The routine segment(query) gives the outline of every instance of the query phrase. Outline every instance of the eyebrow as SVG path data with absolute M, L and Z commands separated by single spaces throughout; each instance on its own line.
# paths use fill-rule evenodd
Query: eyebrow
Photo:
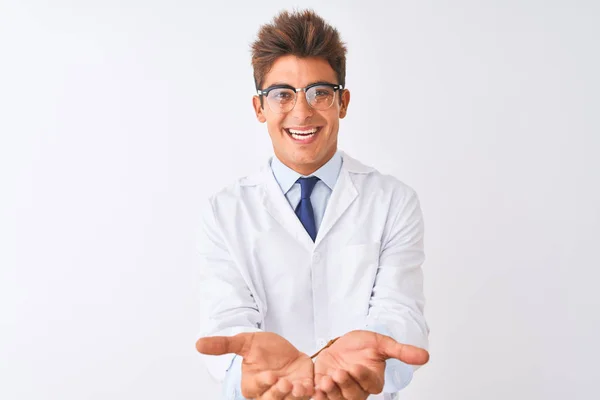
M 305 85 L 305 87 L 316 84 L 334 84 L 335 86 L 335 83 L 330 82 L 323 80 L 318 80 Z M 288 84 L 290 83 L 282 82 L 275 82 L 267 86 L 264 87 L 267 88 L 278 85 L 284 85 L 292 87 L 294 87 L 295 86 Z

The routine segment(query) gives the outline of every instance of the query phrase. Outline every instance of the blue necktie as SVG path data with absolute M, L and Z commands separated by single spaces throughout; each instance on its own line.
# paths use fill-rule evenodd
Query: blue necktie
M 313 209 L 310 199 L 311 194 L 319 178 L 313 176 L 313 177 L 301 178 L 297 179 L 301 186 L 301 199 L 295 211 L 302 224 L 314 242 L 316 237 L 316 227 Z

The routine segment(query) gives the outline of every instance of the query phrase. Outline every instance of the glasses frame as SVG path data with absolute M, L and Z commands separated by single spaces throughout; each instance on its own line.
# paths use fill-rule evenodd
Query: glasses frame
M 328 109 L 335 103 L 335 97 L 330 106 L 325 109 L 321 110 L 314 108 L 310 103 L 306 97 L 307 90 L 311 89 L 312 87 L 319 86 L 328 86 L 334 90 L 334 98 L 336 92 L 344 89 L 344 86 L 340 84 L 335 84 L 327 82 L 315 82 L 303 88 L 294 88 L 293 86 L 286 84 L 279 84 L 273 85 L 263 90 L 257 88 L 257 95 L 259 96 L 261 103 L 261 107 L 263 107 L 264 109 L 263 96 L 267 97 L 269 93 L 273 90 L 278 89 L 289 89 L 295 91 L 294 103 L 292 107 L 288 112 L 292 111 L 296 105 L 298 96 L 297 93 L 303 90 L 306 102 L 310 107 L 318 111 L 323 111 Z M 269 107 L 273 112 L 280 113 L 280 112 L 274 110 L 269 106 Z

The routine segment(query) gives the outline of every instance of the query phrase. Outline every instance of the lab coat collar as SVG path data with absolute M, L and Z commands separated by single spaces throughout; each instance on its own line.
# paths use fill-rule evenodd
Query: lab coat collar
M 310 175 L 304 176 L 285 165 L 275 155 L 271 159 L 271 168 L 276 179 L 283 193 L 286 194 L 290 190 L 300 177 L 314 176 L 318 178 L 333 191 L 342 166 L 343 160 L 338 151 L 324 165 Z
M 265 183 L 268 180 L 272 178 L 271 162 L 273 158 L 269 158 L 268 162 L 257 172 L 244 178 L 240 181 L 240 185 L 245 186 L 254 186 Z M 353 158 L 343 151 L 339 151 L 343 161 L 340 176 L 342 171 L 357 174 L 366 174 L 374 171 L 374 168 L 365 165 Z
M 372 167 L 366 166 L 343 152 L 341 152 L 343 163 L 339 176 L 330 198 L 319 230 L 315 242 L 313 242 L 289 204 L 274 176 L 269 161 L 259 173 L 250 176 L 239 182 L 243 186 L 251 186 L 260 185 L 262 190 L 262 201 L 264 206 L 274 219 L 278 221 L 290 234 L 311 251 L 318 245 L 350 206 L 359 194 L 353 182 L 352 174 L 367 174 L 373 171 Z

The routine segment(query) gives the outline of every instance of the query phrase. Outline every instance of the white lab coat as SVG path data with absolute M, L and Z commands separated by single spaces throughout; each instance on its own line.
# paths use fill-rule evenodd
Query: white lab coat
M 355 329 L 363 329 L 367 326 L 383 326 L 396 341 L 427 348 L 429 329 L 424 317 L 423 276 L 421 266 L 424 261 L 423 240 L 423 220 L 418 198 L 415 191 L 392 176 L 384 175 L 341 152 L 343 164 L 314 243 L 310 238 L 279 187 L 268 164 L 258 173 L 241 179 L 212 196 L 203 216 L 203 232 L 199 246 L 202 258 L 201 273 L 201 336 L 234 335 L 241 332 L 270 331 L 283 336 L 301 351 L 310 355 L 325 345 L 327 341 Z M 221 382 L 234 355 L 203 356 L 212 376 Z M 368 399 L 392 399 L 391 395 L 376 395 Z

